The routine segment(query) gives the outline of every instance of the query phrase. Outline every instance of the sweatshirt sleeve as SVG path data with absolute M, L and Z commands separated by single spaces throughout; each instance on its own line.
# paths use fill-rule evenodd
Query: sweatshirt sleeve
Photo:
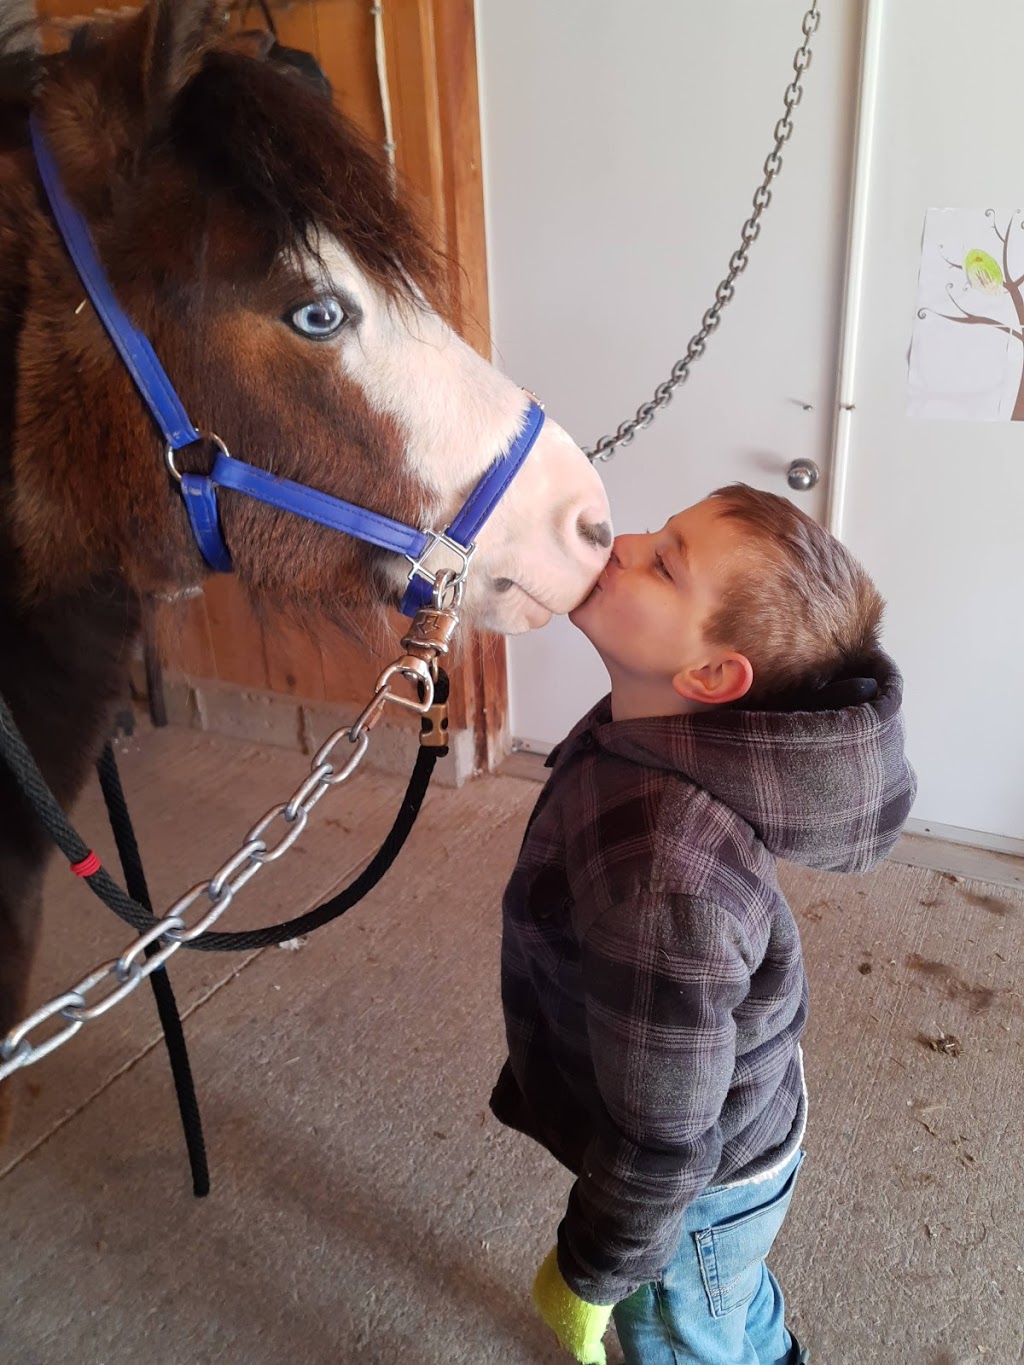
M 736 918 L 707 900 L 649 890 L 641 898 L 606 909 L 588 928 L 581 958 L 590 1048 L 602 1107 L 558 1233 L 558 1266 L 575 1294 L 594 1304 L 617 1302 L 661 1273 L 675 1251 L 686 1206 L 711 1182 L 720 1162 L 722 1140 L 719 1121 L 736 1063 L 736 1029 L 732 1013 L 750 992 L 751 949 Z

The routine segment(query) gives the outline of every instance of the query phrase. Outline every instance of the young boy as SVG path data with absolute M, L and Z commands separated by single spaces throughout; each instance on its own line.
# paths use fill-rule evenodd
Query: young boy
M 788 1208 L 801 1158 L 807 1105 L 799 1043 L 807 1012 L 807 986 L 797 925 L 776 881 L 776 856 L 821 869 L 864 871 L 892 850 L 912 803 L 916 780 L 904 756 L 900 675 L 877 646 L 883 603 L 867 575 L 840 543 L 784 499 L 737 484 L 678 514 L 658 532 L 619 537 L 600 581 L 570 617 L 599 650 L 612 688 L 549 758 L 553 773 L 533 812 L 503 906 L 502 993 L 509 1053 L 490 1102 L 498 1119 L 539 1141 L 576 1175 L 554 1250 L 536 1276 L 534 1302 L 565 1348 L 580 1362 L 605 1362 L 602 1337 L 612 1314 L 629 1365 L 793 1365 L 808 1358 L 784 1326 L 782 1293 L 764 1262 Z

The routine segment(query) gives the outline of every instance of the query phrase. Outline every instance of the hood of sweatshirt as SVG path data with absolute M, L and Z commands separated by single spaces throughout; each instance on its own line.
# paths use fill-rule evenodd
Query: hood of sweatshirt
M 886 857 L 895 844 L 916 795 L 916 777 L 905 755 L 901 676 L 891 660 L 879 653 L 871 668 L 871 676 L 841 681 L 805 698 L 793 710 L 722 709 L 689 715 L 612 721 L 609 697 L 592 710 L 560 749 L 568 748 L 582 731 L 589 730 L 600 749 L 636 763 L 677 771 L 741 816 L 773 855 L 817 869 L 850 872 L 865 871 Z

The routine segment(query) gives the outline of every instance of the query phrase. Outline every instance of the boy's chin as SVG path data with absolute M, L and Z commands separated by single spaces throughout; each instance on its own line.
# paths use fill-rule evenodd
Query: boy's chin
M 601 621 L 600 613 L 592 599 L 588 598 L 572 611 L 568 615 L 570 622 L 589 642 L 603 658 Z
M 596 601 L 600 594 L 599 586 L 596 582 L 589 593 L 568 614 L 569 621 L 590 638 L 588 631 L 588 622 L 594 618 Z

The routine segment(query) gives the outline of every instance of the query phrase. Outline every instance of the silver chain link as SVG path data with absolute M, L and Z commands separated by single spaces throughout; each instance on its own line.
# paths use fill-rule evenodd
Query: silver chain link
M 465 576 L 446 571 L 437 576 L 431 605 L 419 611 L 402 643 L 405 653 L 386 667 L 376 681 L 373 696 L 354 723 L 335 730 L 310 761 L 310 773 L 288 799 L 266 811 L 246 835 L 239 849 L 207 880 L 198 883 L 172 904 L 162 917 L 115 958 L 96 967 L 75 986 L 48 1001 L 0 1039 L 0 1082 L 16 1071 L 43 1059 L 93 1021 L 129 996 L 183 946 L 210 930 L 232 904 L 239 891 L 267 865 L 288 853 L 306 829 L 310 813 L 327 792 L 349 780 L 368 751 L 371 733 L 389 703 L 426 715 L 433 706 L 437 662 L 448 651 L 458 623 Z M 62 1027 L 38 1042 L 32 1036 L 52 1019 Z M 400 678 L 413 685 L 413 696 L 392 690 Z M 200 914 L 190 926 L 186 917 L 198 901 Z M 150 957 L 144 957 L 146 947 L 159 942 L 163 946 Z M 334 753 L 343 740 L 351 746 L 348 752 Z
M 619 448 L 630 444 L 638 431 L 647 428 L 658 413 L 670 403 L 675 392 L 688 378 L 692 364 L 705 353 L 707 340 L 718 326 L 722 310 L 733 298 L 736 280 L 746 267 L 750 246 L 759 236 L 762 216 L 772 200 L 771 186 L 782 167 L 782 149 L 793 132 L 792 113 L 802 99 L 804 74 L 811 64 L 811 38 L 817 30 L 820 19 L 818 0 L 814 0 L 802 21 L 803 40 L 793 59 L 794 78 L 787 86 L 784 96 L 785 112 L 775 126 L 773 147 L 764 163 L 764 177 L 753 196 L 753 212 L 742 227 L 740 244 L 731 257 L 728 272 L 716 288 L 714 301 L 703 315 L 701 327 L 688 343 L 685 355 L 673 366 L 669 378 L 656 388 L 651 399 L 638 408 L 634 417 L 623 422 L 614 435 L 604 435 L 586 453 L 591 462 L 608 461 Z

